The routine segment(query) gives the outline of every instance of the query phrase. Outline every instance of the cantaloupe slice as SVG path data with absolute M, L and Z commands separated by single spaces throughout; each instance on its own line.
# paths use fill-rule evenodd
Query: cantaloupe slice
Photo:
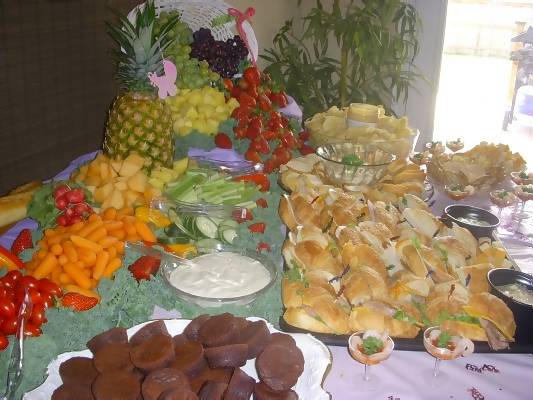
M 126 190 L 128 189 L 128 185 L 126 181 L 117 181 L 114 185 L 115 190 L 121 191 L 121 192 Z
M 99 164 L 100 172 L 100 176 L 103 182 L 104 181 L 108 181 L 106 180 L 110 177 L 109 168 L 109 164 L 106 162 L 102 162 Z
M 121 160 L 111 160 L 109 163 L 112 170 L 118 175 L 121 169 L 123 161 Z
M 103 203 L 106 198 L 110 196 L 113 191 L 114 186 L 113 183 L 107 183 L 102 186 L 98 187 L 95 191 L 93 195 L 95 201 Z
M 141 170 L 144 164 L 145 160 L 144 158 L 137 154 L 130 154 L 123 162 L 120 170 L 119 175 L 125 177 L 130 177 L 134 175 Z
M 148 185 L 148 179 L 147 175 L 141 172 L 139 172 L 129 178 L 127 182 L 128 187 L 132 190 L 137 192 L 141 192 L 141 193 L 145 191 Z

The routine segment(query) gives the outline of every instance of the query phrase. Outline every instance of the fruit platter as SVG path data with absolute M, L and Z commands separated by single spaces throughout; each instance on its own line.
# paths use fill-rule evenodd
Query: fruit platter
M 360 334 L 361 343 L 370 337 L 377 354 L 397 348 L 423 351 L 422 331 L 434 325 L 475 341 L 477 351 L 531 352 L 531 347 L 518 340 L 519 323 L 506 303 L 492 293 L 486 275 L 497 269 L 518 270 L 497 236 L 477 236 L 460 224 L 436 217 L 427 201 L 434 194 L 427 181 L 428 173 L 454 177 L 445 161 L 474 163 L 480 148 L 445 160 L 437 169 L 409 155 L 418 136 L 405 117 L 388 116 L 380 105 L 354 104 L 341 109 L 333 107 L 302 123 L 287 107 L 288 101 L 282 86 L 257 66 L 257 44 L 248 21 L 256 11 L 214 7 L 200 22 L 191 15 L 198 2 L 148 1 L 125 15 L 118 14 L 106 25 L 115 45 L 112 51 L 120 91 L 107 112 L 102 148 L 78 159 L 52 180 L 27 184 L 0 198 L 0 222 L 4 225 L 15 223 L 0 240 L 0 376 L 10 377 L 0 389 L 10 399 L 230 399 L 330 399 L 323 383 L 333 361 L 326 344 L 347 347 L 349 334 Z M 521 158 L 500 147 L 484 146 L 483 166 L 495 172 L 488 160 L 495 150 L 502 157 L 495 169 L 524 169 Z M 528 175 L 518 175 L 528 195 Z M 383 337 L 388 347 L 377 345 Z

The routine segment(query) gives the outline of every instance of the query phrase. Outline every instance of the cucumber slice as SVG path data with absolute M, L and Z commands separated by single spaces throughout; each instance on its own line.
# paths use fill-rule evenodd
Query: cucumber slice
M 232 228 L 228 228 L 220 232 L 220 236 L 221 240 L 229 244 L 231 244 L 234 242 L 233 241 L 237 235 L 236 230 Z
M 222 231 L 226 229 L 235 229 L 239 226 L 238 222 L 232 219 L 227 219 L 220 222 L 219 227 L 219 231 Z
M 178 229 L 182 231 L 185 235 L 189 237 L 189 238 L 196 239 L 197 237 L 192 230 L 185 225 L 185 220 L 186 216 L 184 216 L 183 221 L 175 211 L 171 209 L 168 213 L 169 219 L 175 224 Z
M 196 218 L 196 226 L 200 233 L 204 236 L 208 238 L 215 239 L 217 236 L 218 231 L 218 227 L 216 223 L 211 219 L 210 218 L 201 216 Z

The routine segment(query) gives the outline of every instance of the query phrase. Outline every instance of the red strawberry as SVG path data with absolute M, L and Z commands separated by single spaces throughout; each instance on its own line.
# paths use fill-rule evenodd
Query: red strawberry
M 260 242 L 257 247 L 256 251 L 260 253 L 261 253 L 262 249 L 263 250 L 270 252 L 271 251 L 271 247 L 268 244 L 264 242 Z
M 62 306 L 71 308 L 75 311 L 79 312 L 88 310 L 94 307 L 99 302 L 97 298 L 93 297 L 85 296 L 79 293 L 73 292 L 69 292 L 64 295 L 61 301 Z
M 301 146 L 299 150 L 301 155 L 305 155 L 310 154 L 315 152 L 314 148 L 306 144 L 305 144 Z
M 249 225 L 248 229 L 249 227 L 250 232 L 255 233 L 259 233 L 263 234 L 265 230 L 266 226 L 265 223 L 261 222 L 257 223 L 256 223 Z
M 230 137 L 224 133 L 220 132 L 216 134 L 214 139 L 215 143 L 216 146 L 223 149 L 231 149 L 232 147 L 232 143 Z
M 267 208 L 268 206 L 268 205 L 267 201 L 263 198 L 260 198 L 256 200 L 256 205 L 259 207 L 263 208 Z
M 23 229 L 19 234 L 12 244 L 11 248 L 11 252 L 16 255 L 22 252 L 23 250 L 33 248 L 33 244 L 31 235 L 31 231 L 28 229 Z
M 142 256 L 133 263 L 127 268 L 132 274 L 137 281 L 143 280 L 149 280 L 152 275 L 156 274 L 160 266 L 161 260 L 157 258 L 150 256 Z

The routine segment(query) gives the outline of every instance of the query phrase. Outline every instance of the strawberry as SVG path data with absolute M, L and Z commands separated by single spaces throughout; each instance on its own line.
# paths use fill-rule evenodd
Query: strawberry
M 256 205 L 259 207 L 263 208 L 267 208 L 268 206 L 268 205 L 267 201 L 263 198 L 260 198 L 256 200 Z
M 216 146 L 223 149 L 231 149 L 232 147 L 232 143 L 230 137 L 224 133 L 220 132 L 216 134 L 214 139 L 215 143 Z
M 12 244 L 11 248 L 11 252 L 16 255 L 20 254 L 23 250 L 33 248 L 33 244 L 31 235 L 31 231 L 28 229 L 23 229 L 19 234 Z
M 85 296 L 79 293 L 74 292 L 70 292 L 65 294 L 61 300 L 62 306 L 71 308 L 75 311 L 79 312 L 88 310 L 94 307 L 98 303 L 98 299 L 94 297 Z
M 257 222 L 259 223 L 256 223 L 249 225 L 249 231 L 253 233 L 259 233 L 263 234 L 265 230 L 266 226 L 265 223 L 261 222 Z
M 271 247 L 266 243 L 264 242 L 260 242 L 255 250 L 259 253 L 264 250 L 269 252 L 271 251 Z
M 301 155 L 305 156 L 305 155 L 314 153 L 315 152 L 314 148 L 306 144 L 305 144 L 301 146 L 299 150 Z
M 152 275 L 156 274 L 160 266 L 161 260 L 157 258 L 150 256 L 142 256 L 133 263 L 127 268 L 132 274 L 137 281 L 143 280 L 149 280 Z

